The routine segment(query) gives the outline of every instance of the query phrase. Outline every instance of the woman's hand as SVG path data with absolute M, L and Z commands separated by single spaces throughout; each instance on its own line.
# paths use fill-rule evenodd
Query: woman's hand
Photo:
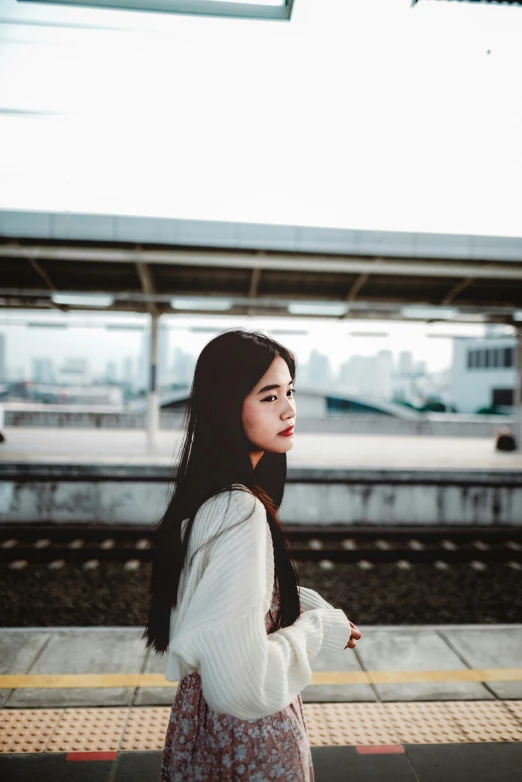
M 357 627 L 349 620 L 352 630 L 350 638 L 347 644 L 344 648 L 354 648 L 356 645 L 356 640 L 359 640 L 361 638 L 361 634 Z

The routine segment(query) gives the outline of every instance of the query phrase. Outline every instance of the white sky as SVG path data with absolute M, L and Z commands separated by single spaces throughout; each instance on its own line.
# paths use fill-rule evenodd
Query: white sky
M 408 0 L 296 0 L 292 23 L 247 21 L 75 8 L 0 0 L 1 20 L 66 20 L 89 25 L 126 26 L 127 31 L 46 28 L 3 23 L 0 27 L 0 108 L 63 111 L 64 116 L 0 116 L 0 207 L 118 213 L 379 229 L 522 235 L 522 103 L 519 98 L 522 69 L 522 7 L 423 0 L 412 10 Z
M 409 0 L 296 0 L 292 23 L 245 21 L 61 7 L 45 4 L 0 0 L 0 208 L 124 214 L 329 226 L 364 229 L 522 235 L 522 104 L 519 91 L 522 72 L 522 7 L 423 0 L 412 10 Z M 280 338 L 304 360 L 312 347 L 328 352 L 335 366 L 350 353 L 373 353 L 380 349 L 411 349 L 434 370 L 450 362 L 451 341 L 426 339 L 424 326 L 286 320 L 276 324 L 282 328 L 311 327 L 307 338 Z M 50 353 L 59 361 L 66 356 L 92 354 L 94 367 L 138 350 L 139 334 L 76 329 L 55 333 L 3 324 L 0 329 L 7 337 L 7 365 L 28 367 L 32 356 Z M 198 352 L 211 336 L 172 332 L 171 342 Z M 388 338 L 347 340 L 347 330 L 388 331 Z M 22 25 L 23 20 L 91 25 L 91 29 Z M 241 325 L 260 329 L 274 321 L 244 320 Z M 212 321 L 222 329 L 241 321 L 215 317 Z M 23 115 L 24 111 L 62 113 L 58 115 Z M 452 334 L 467 329 L 448 326 Z

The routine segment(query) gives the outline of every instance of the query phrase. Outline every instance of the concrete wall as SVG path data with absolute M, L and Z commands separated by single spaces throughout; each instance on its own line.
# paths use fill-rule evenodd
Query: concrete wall
M 415 420 L 401 419 L 385 415 L 351 415 L 343 414 L 313 415 L 310 410 L 309 416 L 300 416 L 298 411 L 297 422 L 300 433 L 323 433 L 382 434 L 470 437 L 493 437 L 500 427 L 513 425 L 512 418 L 507 416 L 482 416 L 450 414 L 429 414 Z M 121 413 L 84 411 L 80 410 L 70 411 L 59 408 L 38 410 L 20 410 L 6 409 L 4 413 L 5 426 L 40 427 L 106 428 L 145 429 L 145 415 L 140 413 Z M 183 414 L 163 412 L 160 418 L 160 429 L 181 429 Z
M 294 469 L 289 472 L 280 518 L 287 524 L 408 525 L 466 525 L 522 525 L 522 486 L 519 473 L 503 471 L 444 472 L 440 471 L 391 471 Z M 13 465 L 1 465 L 0 478 L 0 522 L 40 523 L 155 524 L 160 518 L 169 500 L 168 470 L 153 466 L 139 465 L 112 468 L 83 465 Z

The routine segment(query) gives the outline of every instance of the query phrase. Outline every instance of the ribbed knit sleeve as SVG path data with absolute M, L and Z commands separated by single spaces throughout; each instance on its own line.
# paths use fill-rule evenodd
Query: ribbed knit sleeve
M 196 588 L 182 622 L 170 644 L 170 650 L 201 674 L 203 695 L 211 709 L 219 713 L 227 713 L 241 719 L 257 719 L 284 709 L 310 681 L 312 673 L 310 664 L 322 648 L 331 651 L 344 649 L 351 633 L 349 620 L 341 609 L 319 607 L 302 613 L 292 626 L 283 628 L 267 635 L 265 624 L 266 596 L 272 585 L 267 583 L 267 537 L 270 533 L 264 505 L 249 492 L 237 488 L 231 492 L 228 510 L 223 514 L 227 501 L 216 497 L 216 507 L 224 516 L 219 537 L 213 542 L 207 566 Z
M 330 604 L 317 592 L 309 588 L 301 586 L 298 586 L 298 588 L 300 599 L 301 610 L 306 611 L 318 608 L 322 608 L 326 609 L 335 610 L 334 606 Z

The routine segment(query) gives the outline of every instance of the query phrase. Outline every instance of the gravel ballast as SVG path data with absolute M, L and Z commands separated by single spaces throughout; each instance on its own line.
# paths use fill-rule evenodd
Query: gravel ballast
M 522 623 L 522 571 L 503 564 L 489 564 L 482 570 L 476 570 L 469 564 L 453 565 L 445 569 L 438 569 L 433 565 L 413 565 L 408 569 L 401 569 L 395 564 L 378 565 L 365 570 L 354 564 L 340 564 L 326 570 L 312 562 L 295 562 L 300 584 L 317 590 L 327 601 L 344 610 L 353 622 L 362 624 Z M 126 570 L 123 564 L 106 562 L 89 571 L 76 564 L 67 564 L 55 571 L 44 565 L 29 565 L 19 570 L 10 569 L 7 565 L 0 566 L 0 618 L 3 627 L 40 626 L 132 626 L 144 624 L 151 564 L 140 564 L 136 570 Z

